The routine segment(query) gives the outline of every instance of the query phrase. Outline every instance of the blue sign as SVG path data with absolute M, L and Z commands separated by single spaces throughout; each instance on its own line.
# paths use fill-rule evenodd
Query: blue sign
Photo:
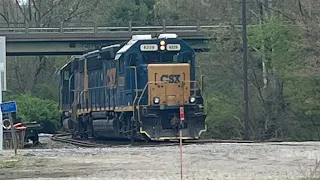
M 4 103 L 0 104 L 2 114 L 3 113 L 5 113 L 16 112 L 17 110 L 16 102 L 14 101 L 9 101 L 7 102 L 2 102 Z

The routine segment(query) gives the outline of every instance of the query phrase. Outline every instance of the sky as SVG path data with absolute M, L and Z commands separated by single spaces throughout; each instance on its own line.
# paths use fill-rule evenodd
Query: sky
M 18 0 L 21 5 L 26 4 L 28 1 L 29 0 Z

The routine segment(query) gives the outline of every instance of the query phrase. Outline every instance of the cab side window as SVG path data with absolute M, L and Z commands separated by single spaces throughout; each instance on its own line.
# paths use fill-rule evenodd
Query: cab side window
M 70 73 L 68 72 L 70 71 L 65 71 L 63 72 L 64 76 L 64 80 L 69 80 Z
M 133 53 L 129 55 L 129 66 L 136 66 L 137 65 L 138 57 L 137 59 L 137 54 L 135 53 Z
M 69 86 L 69 82 L 70 72 L 66 70 L 67 71 L 63 71 L 63 82 L 62 82 L 64 87 Z

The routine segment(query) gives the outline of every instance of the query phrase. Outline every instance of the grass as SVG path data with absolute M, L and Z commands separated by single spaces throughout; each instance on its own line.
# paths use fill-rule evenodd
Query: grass
M 12 168 L 16 167 L 16 166 L 20 161 L 21 163 L 21 159 L 20 158 L 12 157 L 10 158 L 0 160 L 0 169 L 3 168 Z
M 19 161 L 17 160 L 7 160 L 3 162 L 0 162 L 0 168 L 12 168 L 16 166 Z

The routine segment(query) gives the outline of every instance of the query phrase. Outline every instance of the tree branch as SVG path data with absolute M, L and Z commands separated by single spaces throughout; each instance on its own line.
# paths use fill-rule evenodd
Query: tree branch
M 261 3 L 264 7 L 277 13 L 280 14 L 286 18 L 290 20 L 295 23 L 296 21 L 288 15 L 287 15 L 280 11 L 270 7 L 265 3 L 260 0 L 256 0 L 256 2 Z
M 8 20 L 6 16 L 5 18 L 5 15 L 0 12 L 0 16 L 5 20 L 7 24 L 9 24 L 9 20 Z
M 25 13 L 24 13 L 22 8 L 18 1 L 19 0 L 15 0 L 17 6 L 18 6 L 21 13 L 24 17 L 25 21 L 26 20 L 29 24 L 30 22 Z
M 15 59 L 15 63 L 14 70 L 15 68 L 15 73 L 17 80 L 19 88 L 23 94 L 24 92 L 25 94 L 25 90 L 22 85 L 20 77 L 21 77 L 21 73 L 20 75 L 19 71 L 21 68 L 20 69 L 18 65 L 18 61 L 19 60 Z
M 35 75 L 34 76 L 33 87 L 35 87 L 38 81 L 38 78 L 41 72 L 45 67 L 46 65 L 46 61 L 44 56 L 39 56 L 39 65 L 36 69 Z
M 68 21 L 74 17 L 73 14 L 75 14 L 77 10 L 78 12 L 81 1 L 78 1 L 78 2 L 75 7 L 76 8 L 72 9 L 72 11 L 67 15 L 69 16 L 62 21 L 64 22 Z M 74 15 L 76 16 L 78 14 Z
M 303 12 L 302 5 L 302 4 L 300 0 L 298 0 L 298 4 L 300 13 L 303 18 L 305 16 Z
M 55 4 L 53 4 L 53 6 L 47 11 L 40 16 L 42 17 L 39 17 L 39 21 L 41 21 L 45 16 L 51 12 L 52 12 L 53 9 L 57 6 L 62 4 L 65 0 L 61 0 L 59 1 Z
M 70 13 L 69 14 L 67 18 L 62 22 L 64 22 L 68 21 L 75 17 L 89 12 L 94 10 L 97 6 L 99 2 L 98 0 L 97 0 L 93 3 L 92 8 L 89 8 L 83 11 L 81 11 L 77 13 L 76 13 L 79 9 L 79 7 L 81 3 L 81 1 L 78 2 L 75 9 Z
M 2 0 L 3 12 L 4 10 L 3 15 L 0 11 L 0 16 L 2 16 L 5 21 L 9 24 L 9 18 L 7 8 L 8 8 L 7 5 L 4 0 Z
M 40 18 L 40 10 L 36 4 L 35 0 L 32 0 L 33 5 L 36 11 L 36 12 L 39 16 Z M 38 22 L 37 18 L 38 17 L 34 16 L 35 21 Z M 29 1 L 30 1 L 31 0 L 29 0 Z M 40 20 L 39 19 L 39 21 L 40 21 Z

